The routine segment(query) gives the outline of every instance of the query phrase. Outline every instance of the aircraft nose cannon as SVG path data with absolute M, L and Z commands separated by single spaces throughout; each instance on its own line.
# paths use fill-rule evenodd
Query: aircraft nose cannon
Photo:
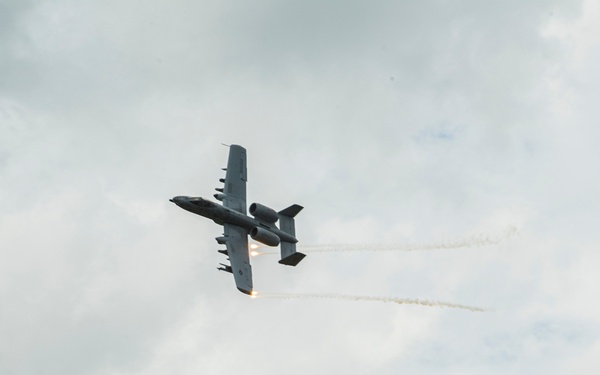
M 180 196 L 177 196 L 168 200 L 171 202 L 177 204 L 179 204 L 182 200 Z

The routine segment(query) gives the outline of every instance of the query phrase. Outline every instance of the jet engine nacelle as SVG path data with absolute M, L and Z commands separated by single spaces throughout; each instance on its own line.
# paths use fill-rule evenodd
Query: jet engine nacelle
M 261 221 L 266 223 L 273 224 L 278 221 L 279 217 L 278 213 L 274 210 L 266 206 L 262 205 L 258 203 L 252 203 L 249 208 L 249 212 L 257 219 Z
M 260 227 L 255 227 L 251 229 L 250 234 L 251 238 L 266 245 L 271 246 L 278 246 L 280 242 L 280 238 L 275 234 L 267 230 Z

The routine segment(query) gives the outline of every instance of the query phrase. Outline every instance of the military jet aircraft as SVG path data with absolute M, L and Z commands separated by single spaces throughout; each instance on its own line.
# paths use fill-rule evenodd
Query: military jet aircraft
M 223 236 L 216 237 L 217 243 L 227 247 L 217 251 L 228 256 L 231 265 L 222 264 L 216 269 L 232 273 L 238 290 L 246 294 L 254 295 L 251 266 L 249 259 L 248 234 L 254 240 L 269 246 L 281 246 L 281 257 L 280 264 L 291 266 L 296 266 L 306 255 L 296 251 L 295 223 L 293 218 L 304 208 L 296 203 L 279 212 L 259 203 L 252 203 L 249 208 L 250 213 L 253 217 L 248 216 L 246 210 L 246 184 L 247 180 L 246 149 L 238 145 L 230 145 L 228 160 L 225 179 L 219 179 L 224 184 L 224 188 L 215 188 L 219 192 L 213 196 L 224 204 L 221 204 L 198 197 L 177 196 L 169 200 L 187 211 L 212 219 L 216 223 L 223 226 L 224 230 Z M 279 227 L 275 224 L 279 221 Z

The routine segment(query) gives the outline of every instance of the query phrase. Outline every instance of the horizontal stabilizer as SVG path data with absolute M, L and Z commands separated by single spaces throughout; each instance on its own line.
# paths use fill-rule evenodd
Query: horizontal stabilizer
M 295 217 L 303 208 L 302 206 L 295 204 L 294 204 L 283 210 L 279 211 L 279 215 L 291 218 Z
M 295 221 L 294 217 L 304 208 L 298 204 L 294 204 L 279 212 L 280 230 L 293 237 L 295 237 Z M 296 241 L 294 242 L 281 241 L 281 257 L 280 264 L 291 266 L 296 266 L 306 255 L 296 251 Z

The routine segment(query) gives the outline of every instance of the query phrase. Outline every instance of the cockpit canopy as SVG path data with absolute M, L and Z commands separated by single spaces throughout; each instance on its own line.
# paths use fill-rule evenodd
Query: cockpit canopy
M 188 201 L 192 204 L 193 204 L 199 207 L 206 208 L 210 207 L 215 204 L 211 202 L 204 199 L 200 197 L 188 197 Z

